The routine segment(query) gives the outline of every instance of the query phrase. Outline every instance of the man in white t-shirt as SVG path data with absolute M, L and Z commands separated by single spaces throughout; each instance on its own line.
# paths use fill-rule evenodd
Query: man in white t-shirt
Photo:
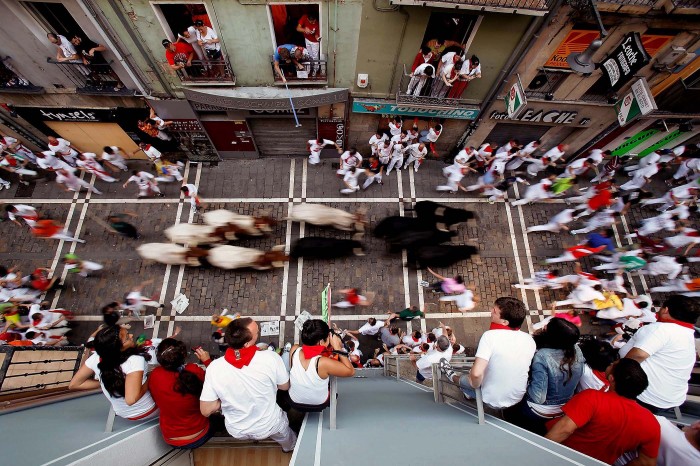
M 383 145 L 382 143 L 390 139 L 384 133 L 378 130 L 369 140 L 369 144 L 371 148 L 371 155 L 378 155 L 379 146 Z
M 75 158 L 76 158 L 79 152 L 72 146 L 70 141 L 62 138 L 56 138 L 52 136 L 48 136 L 48 144 L 49 150 L 62 159 L 72 167 L 76 166 Z
M 340 175 L 345 175 L 345 172 L 352 167 L 360 167 L 363 159 L 361 154 L 353 147 L 347 151 L 343 152 L 340 156 L 340 167 L 336 174 Z
M 417 369 L 416 376 L 416 381 L 420 383 L 428 379 L 432 379 L 432 365 L 441 361 L 449 362 L 451 359 L 453 350 L 450 342 L 447 336 L 442 335 L 437 338 L 435 346 L 428 353 L 418 360 L 412 352 L 409 358 L 413 366 Z
M 135 155 L 139 150 L 143 151 L 147 156 L 154 164 L 158 162 L 162 155 L 160 151 L 153 146 L 149 144 L 143 142 L 139 144 L 139 148 L 131 155 Z
M 408 157 L 404 164 L 404 169 L 407 169 L 410 164 L 414 162 L 414 171 L 417 172 L 419 167 L 423 162 L 427 155 L 427 149 L 424 143 L 415 143 L 410 145 L 406 148 L 406 152 L 408 155 Z
M 5 209 L 9 220 L 20 226 L 24 225 L 18 220 L 21 219 L 30 227 L 34 226 L 39 217 L 35 208 L 31 206 L 22 204 L 16 204 L 12 205 L 8 205 Z
M 233 321 L 226 327 L 225 340 L 229 347 L 223 357 L 214 361 L 208 366 L 200 399 L 200 409 L 202 414 L 207 417 L 220 410 L 224 416 L 226 429 L 232 437 L 241 440 L 261 440 L 269 438 L 279 443 L 285 453 L 292 451 L 296 443 L 296 435 L 290 428 L 287 416 L 276 403 L 277 390 L 289 390 L 289 375 L 280 356 L 272 351 L 259 351 L 256 345 L 259 334 L 259 325 L 250 318 L 240 318 Z
M 355 336 L 360 334 L 368 336 L 372 336 L 377 334 L 380 329 L 384 327 L 384 321 L 378 320 L 375 318 L 368 318 L 367 322 L 356 331 L 348 330 L 347 333 Z
M 685 402 L 688 389 L 688 384 L 696 359 L 696 355 L 693 326 L 700 317 L 700 307 L 695 299 L 674 294 L 664 302 L 657 315 L 658 322 L 646 325 L 637 331 L 625 346 L 620 349 L 619 356 L 634 359 L 640 363 L 649 380 L 648 388 L 636 400 L 654 412 L 679 406 Z
M 411 79 L 406 92 L 409 95 L 419 96 L 427 80 L 435 75 L 435 68 L 430 63 L 423 63 L 416 68 L 411 75 Z
M 531 361 L 536 350 L 536 346 L 532 337 L 527 333 L 519 331 L 528 313 L 522 301 L 509 297 L 501 297 L 496 300 L 491 312 L 491 328 L 482 335 L 476 352 L 474 364 L 468 374 L 457 374 L 447 361 L 440 361 L 440 370 L 451 381 L 458 384 L 467 398 L 476 398 L 476 389 L 481 388 L 484 403 L 495 408 L 506 408 L 517 404 L 523 397 L 526 391 Z
M 58 62 L 83 63 L 83 62 L 73 45 L 65 36 L 53 33 L 48 33 L 47 36 L 48 40 L 57 47 L 57 52 L 56 59 Z
M 338 151 L 343 152 L 339 145 L 335 142 L 327 139 L 318 138 L 315 140 L 311 140 L 307 141 L 310 152 L 309 163 L 314 165 L 320 163 L 320 156 L 322 149 L 326 146 L 335 146 Z

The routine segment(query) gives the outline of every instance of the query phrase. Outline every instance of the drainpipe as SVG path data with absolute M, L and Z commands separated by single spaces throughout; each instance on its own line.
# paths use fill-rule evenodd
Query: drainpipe
M 335 0 L 334 11 L 334 15 L 333 38 L 333 87 L 337 86 L 336 85 L 336 74 L 337 52 L 337 42 L 338 20 L 337 21 L 338 13 L 338 0 Z
M 553 7 L 547 15 L 539 17 L 530 24 L 519 44 L 514 50 L 503 68 L 489 90 L 481 108 L 485 110 L 492 104 L 501 88 L 517 68 L 533 46 L 543 30 L 547 25 L 549 19 L 555 17 L 561 6 L 564 0 L 557 0 Z M 457 147 L 462 147 L 466 141 L 476 129 L 484 115 L 480 113 L 479 117 L 469 125 L 467 129 L 459 139 L 457 143 Z
M 86 3 L 91 0 L 77 0 L 79 5 L 95 28 L 99 31 L 102 31 L 107 46 L 117 59 L 136 85 L 141 94 L 145 97 L 150 97 L 151 93 L 151 89 L 147 90 L 143 85 L 142 82 L 146 82 L 135 75 L 135 74 L 120 52 L 118 48 L 111 39 L 111 35 L 97 20 L 97 15 L 93 6 Z
M 170 91 L 170 85 L 161 75 L 160 67 L 153 59 L 150 53 L 145 48 L 143 44 L 145 42 L 136 28 L 126 20 L 127 13 L 120 1 L 119 3 L 115 0 L 106 0 L 110 7 L 116 12 L 120 22 L 136 46 L 140 54 L 144 57 L 158 79 L 158 80 L 165 91 L 172 95 Z

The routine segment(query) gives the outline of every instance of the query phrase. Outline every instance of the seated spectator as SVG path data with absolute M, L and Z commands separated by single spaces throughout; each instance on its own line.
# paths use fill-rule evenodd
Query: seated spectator
M 226 429 L 232 437 L 241 440 L 260 440 L 269 438 L 279 443 L 285 453 L 293 450 L 296 442 L 296 435 L 290 428 L 287 416 L 276 403 L 277 390 L 289 390 L 289 376 L 281 358 L 275 351 L 259 351 L 256 345 L 259 334 L 259 326 L 253 319 L 246 317 L 232 321 L 226 328 L 225 339 L 228 346 L 224 356 L 211 363 L 207 369 L 200 401 L 200 409 L 202 414 L 207 417 L 220 410 L 224 415 Z
M 610 387 L 606 374 L 608 367 L 618 359 L 617 351 L 607 342 L 594 338 L 587 338 L 578 345 L 581 351 L 585 360 L 581 377 L 577 388 L 577 392 L 589 389 L 604 391 L 608 391 Z
M 301 333 L 302 346 L 296 345 L 291 348 L 291 362 L 289 395 L 292 408 L 302 412 L 319 412 L 330 405 L 329 376 L 344 377 L 352 377 L 354 373 L 354 368 L 349 358 L 349 353 L 342 350 L 343 344 L 339 335 L 331 331 L 324 321 L 317 319 L 311 319 L 304 323 Z M 328 357 L 330 352 L 338 356 L 337 360 Z
M 633 359 L 641 364 L 648 377 L 648 388 L 639 396 L 638 401 L 653 412 L 679 406 L 685 402 L 688 389 L 688 384 L 696 359 L 694 332 L 694 325 L 700 316 L 700 307 L 696 299 L 674 294 L 664 302 L 657 315 L 657 322 L 646 325 L 639 329 L 624 347 L 620 348 L 620 357 Z
M 283 44 L 285 45 L 278 46 L 273 56 L 273 64 L 275 71 L 284 83 L 286 83 L 285 73 L 291 74 L 296 72 L 296 70 L 304 70 L 304 66 L 299 62 L 304 58 L 305 50 L 303 47 L 299 47 L 293 44 Z
M 112 406 L 116 415 L 128 420 L 141 421 L 158 417 L 158 408 L 148 390 L 147 376 L 146 371 L 147 361 L 151 357 L 141 348 L 137 348 L 132 334 L 120 326 L 112 325 L 104 328 L 97 333 L 93 342 L 95 351 L 85 362 L 71 380 L 69 386 L 70 390 L 88 390 L 100 387 Z
M 193 71 L 192 66 L 192 61 L 194 57 L 194 50 L 188 43 L 179 41 L 174 43 L 167 39 L 162 40 L 162 46 L 166 49 L 165 56 L 170 66 L 170 68 L 176 71 L 180 70 L 184 70 L 188 72 Z
M 509 297 L 501 297 L 496 300 L 491 311 L 491 324 L 489 330 L 482 335 L 476 352 L 474 364 L 468 374 L 457 374 L 447 361 L 440 361 L 441 372 L 451 381 L 458 384 L 465 396 L 472 399 L 476 398 L 476 388 L 481 388 L 484 403 L 495 408 L 508 408 L 518 403 L 526 393 L 530 364 L 536 350 L 536 343 L 529 334 L 519 331 L 528 313 L 522 301 Z
M 526 396 L 514 410 L 514 423 L 535 433 L 542 435 L 546 433 L 545 422 L 550 419 L 562 416 L 561 408 L 573 395 L 583 372 L 584 360 L 582 353 L 577 344 L 580 334 L 579 329 L 573 324 L 561 318 L 552 318 L 542 330 L 534 334 L 534 338 L 537 348 L 530 370 L 530 378 L 527 388 Z
M 637 451 L 638 456 L 634 465 L 655 465 L 659 449 L 660 435 L 660 426 L 653 414 L 638 404 L 635 400 L 646 388 L 648 384 L 647 376 L 637 361 L 627 358 L 617 361 L 607 369 L 606 375 L 610 384 L 610 391 L 585 390 L 575 395 L 561 410 L 566 414 L 554 424 L 546 435 L 548 439 L 564 445 L 608 464 L 613 464 L 624 452 Z
M 205 376 L 205 371 L 196 364 L 186 364 L 188 352 L 185 343 L 171 338 L 166 338 L 158 345 L 156 359 L 160 365 L 153 370 L 149 377 L 149 391 L 160 411 L 160 426 L 163 439 L 166 443 L 178 448 L 189 449 L 197 448 L 207 442 L 214 433 L 208 418 L 203 416 L 200 411 L 199 402 Z M 195 349 L 195 355 L 206 367 L 212 362 L 209 353 L 200 348 Z
M 412 364 L 416 369 L 416 381 L 420 383 L 428 379 L 432 380 L 432 365 L 439 362 L 445 361 L 446 364 L 451 360 L 453 349 L 448 338 L 443 335 L 439 337 L 438 336 L 434 349 L 430 350 L 422 357 L 418 360 L 412 352 L 409 357 Z

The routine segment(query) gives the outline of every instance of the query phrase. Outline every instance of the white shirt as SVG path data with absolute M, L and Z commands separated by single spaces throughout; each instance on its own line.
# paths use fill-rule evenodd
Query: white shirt
M 155 403 L 148 391 L 137 401 L 133 405 L 129 406 L 123 397 L 117 398 L 112 397 L 100 381 L 101 387 L 103 392 L 114 408 L 115 414 L 123 418 L 131 418 L 139 416 L 149 412 L 155 407 Z M 142 379 L 143 384 L 147 378 L 146 368 L 147 366 L 144 357 L 137 355 L 132 355 L 120 366 L 125 376 L 131 373 L 140 371 L 143 372 Z M 100 359 L 98 353 L 94 353 L 85 361 L 85 366 L 93 371 L 99 380 L 101 371 L 98 366 Z
M 382 134 L 380 138 L 379 137 L 378 139 L 376 134 L 370 138 L 369 143 L 369 144 L 372 148 L 373 153 L 376 153 L 377 150 L 380 146 L 381 142 L 382 142 L 388 139 L 386 135 Z
M 647 375 L 649 382 L 649 387 L 637 398 L 641 401 L 663 409 L 679 406 L 685 401 L 688 388 L 688 381 L 696 359 L 694 336 L 694 331 L 674 323 L 657 322 L 643 326 L 636 332 L 625 346 L 619 350 L 620 357 L 625 357 L 631 349 L 635 347 L 651 355 L 640 364 Z
M 407 146 L 406 150 L 410 152 L 416 158 L 423 158 L 427 156 L 427 148 L 425 147 L 421 150 L 419 149 L 420 143 L 417 143 Z
M 430 64 L 429 63 L 425 63 L 420 65 L 414 70 L 412 76 L 422 77 L 423 76 L 427 76 L 425 71 L 429 68 L 433 70 L 431 76 L 435 76 L 435 71 L 434 67 Z
M 54 154 L 69 155 L 74 151 L 70 148 L 71 142 L 62 138 L 57 138 L 57 144 L 53 145 L 49 144 L 48 147 Z
M 110 146 L 114 153 L 112 154 L 106 153 L 108 152 L 103 152 L 101 155 L 101 159 L 104 161 L 111 161 L 122 162 L 125 160 L 124 159 L 121 155 L 119 148 L 116 146 Z
M 308 361 L 308 366 L 305 370 L 301 363 L 300 358 L 301 346 L 292 354 L 292 362 L 290 372 L 290 384 L 289 395 L 292 400 L 297 403 L 312 405 L 319 405 L 325 402 L 329 396 L 329 383 L 328 378 L 324 379 L 320 377 L 317 371 L 317 362 L 321 356 L 315 356 Z
M 390 132 L 393 136 L 399 135 L 401 132 L 402 127 L 402 123 L 397 125 L 393 122 L 389 122 L 389 126 Z
M 384 144 L 380 144 L 378 148 L 377 152 L 381 162 L 386 164 L 391 156 L 392 148 L 393 147 L 391 144 L 387 146 Z
M 683 265 L 678 263 L 674 257 L 660 255 L 652 258 L 647 264 L 646 268 L 654 275 L 668 275 L 669 280 L 675 279 L 683 271 Z
M 577 393 L 584 390 L 589 389 L 598 390 L 598 391 L 602 390 L 605 386 L 604 382 L 597 377 L 593 372 L 591 368 L 588 364 L 584 364 L 582 374 L 577 387 L 576 390 Z
M 454 163 L 464 166 L 468 164 L 469 161 L 474 154 L 471 150 L 465 147 L 460 151 L 458 153 L 455 157 L 454 159 Z
M 317 140 L 309 140 L 308 143 L 310 147 L 310 152 L 315 153 L 320 153 L 323 148 L 327 145 L 335 145 L 335 142 L 325 139 L 324 138 L 320 144 Z
M 575 211 L 575 209 L 565 209 L 560 212 L 553 217 L 552 218 L 549 223 L 553 223 L 563 225 L 570 223 L 573 219 L 573 214 Z
M 445 358 L 449 362 L 451 359 L 453 350 L 451 345 L 445 351 L 433 350 L 428 352 L 416 362 L 416 367 L 422 376 L 427 379 L 432 379 L 432 365 L 439 362 L 441 358 Z
M 159 159 L 161 158 L 161 152 L 157 150 L 154 146 L 150 145 L 148 145 L 146 149 L 142 149 L 143 151 L 148 157 L 151 161 L 155 162 Z
M 154 180 L 154 176 L 147 172 L 141 171 L 136 175 L 132 175 L 126 182 L 132 182 L 132 181 L 136 182 L 139 187 L 146 187 L 150 185 L 153 178 Z
M 75 55 L 77 55 L 77 51 L 73 45 L 66 37 L 62 35 L 58 35 L 60 42 L 58 46 L 62 53 L 65 58 L 69 58 Z M 79 61 L 75 59 L 71 61 Z
M 426 136 L 427 139 L 432 142 L 436 142 L 438 139 L 440 135 L 440 133 L 435 132 L 434 128 L 430 127 L 428 133 Z
M 499 329 L 486 331 L 481 337 L 475 356 L 488 362 L 481 387 L 484 403 L 496 408 L 503 408 L 513 406 L 522 399 L 526 391 L 530 366 L 531 362 L 536 350 L 536 346 L 532 337 L 525 332 Z
M 7 212 L 9 220 L 14 221 L 17 217 L 22 218 L 28 217 L 33 218 L 37 218 L 38 216 L 35 208 L 31 206 L 22 204 L 16 204 L 12 206 L 18 211 L 14 212 Z
M 545 153 L 543 157 L 549 158 L 550 162 L 554 162 L 561 158 L 565 153 L 565 152 L 560 150 L 557 145 Z
M 480 63 L 475 67 L 470 70 L 470 60 L 464 60 L 461 68 L 459 73 L 464 76 L 472 76 L 476 78 L 481 75 L 481 65 Z
M 410 347 L 413 348 L 419 345 L 421 345 L 422 341 L 422 338 L 417 341 L 415 341 L 412 335 L 406 335 L 402 338 L 401 342 L 405 345 Z
M 384 321 L 377 320 L 374 326 L 373 326 L 368 322 L 363 325 L 363 326 L 359 328 L 359 333 L 363 335 L 376 335 L 381 328 L 384 327 Z
M 600 149 L 592 149 L 586 158 L 591 159 L 593 160 L 595 165 L 596 165 L 602 162 L 604 158 L 603 151 Z
M 656 460 L 658 466 L 688 466 L 694 464 L 700 464 L 700 451 L 691 444 L 686 437 L 684 432 L 663 416 L 655 416 L 661 428 L 661 440 L 658 455 Z
M 529 143 L 524 147 L 522 147 L 519 151 L 519 155 L 522 156 L 529 156 L 537 150 L 539 146 L 537 144 L 536 146 L 536 141 L 533 141 Z
M 205 26 L 205 33 L 203 34 L 197 29 L 197 40 L 205 41 L 209 40 L 218 39 L 217 35 L 212 28 Z M 206 43 L 202 45 L 205 50 L 220 50 L 220 43 Z
M 348 150 L 341 155 L 341 159 L 343 164 L 342 168 L 347 169 L 351 167 L 359 167 L 362 161 L 362 156 L 357 152 L 352 156 Z
M 398 158 L 402 158 L 404 154 L 405 150 L 405 149 L 401 143 L 397 143 L 392 146 L 392 152 L 391 156 L 394 157 Z
M 343 181 L 348 184 L 351 188 L 354 188 L 358 186 L 358 179 L 360 175 L 364 171 L 357 169 L 353 172 L 349 170 L 344 174 L 344 176 Z
M 227 431 L 235 438 L 263 439 L 282 430 L 287 423 L 286 415 L 276 403 L 277 386 L 289 382 L 289 376 L 281 357 L 273 351 L 257 351 L 249 365 L 236 369 L 222 357 L 212 362 L 207 368 L 200 401 L 221 401 L 221 409 L 224 416 Z

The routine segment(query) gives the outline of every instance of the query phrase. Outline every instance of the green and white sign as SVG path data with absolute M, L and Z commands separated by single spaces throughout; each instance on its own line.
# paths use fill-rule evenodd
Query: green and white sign
M 524 91 L 518 75 L 517 80 L 511 87 L 505 97 L 505 105 L 508 118 L 513 119 L 517 117 L 522 110 L 526 107 L 527 103 Z
M 647 83 L 646 78 L 641 78 L 632 85 L 629 93 L 625 95 L 622 99 L 615 104 L 615 108 L 620 126 L 624 126 L 638 116 L 645 115 L 651 112 L 657 108 L 656 104 Z

